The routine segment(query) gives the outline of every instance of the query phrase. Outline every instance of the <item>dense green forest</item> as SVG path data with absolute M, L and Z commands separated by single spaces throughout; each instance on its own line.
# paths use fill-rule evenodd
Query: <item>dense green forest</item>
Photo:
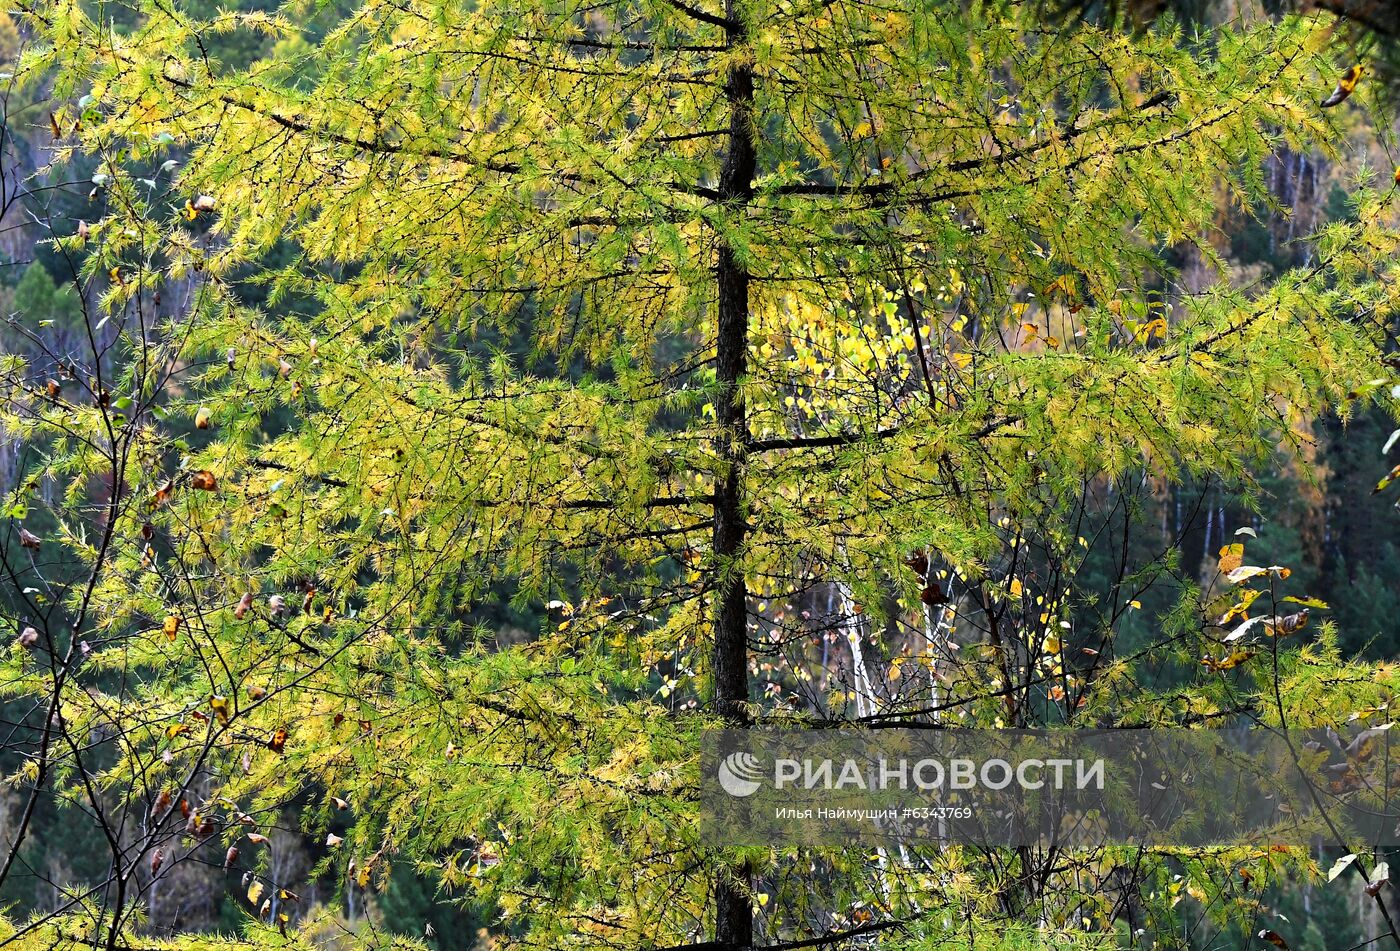
M 24 948 L 374 947 L 687 949 L 1135 947 L 1400 948 L 1388 849 L 1331 828 L 1300 842 L 1150 849 L 715 847 L 700 834 L 698 749 L 704 734 L 727 729 L 1383 727 L 1400 680 L 1400 402 L 1397 32 L 1385 3 L 1076 4 L 733 0 L 247 2 L 43 0 L 0 19 L 0 500 L 0 620 L 0 945 Z

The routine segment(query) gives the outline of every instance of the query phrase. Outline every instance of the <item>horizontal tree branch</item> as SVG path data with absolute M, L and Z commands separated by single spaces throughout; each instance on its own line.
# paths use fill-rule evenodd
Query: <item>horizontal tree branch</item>
M 349 483 L 334 477 L 303 473 L 291 466 L 271 460 L 260 458 L 254 458 L 253 464 L 262 468 L 281 472 L 302 474 L 308 479 L 339 488 L 348 488 Z
M 747 447 L 749 453 L 799 449 L 836 448 L 892 438 L 906 431 L 906 426 L 880 429 L 867 433 L 852 432 L 812 437 L 780 437 L 750 441 Z M 971 434 L 973 438 L 985 438 L 1004 426 L 1017 422 L 1019 417 L 1007 416 L 996 418 Z
M 717 26 L 727 31 L 736 26 L 735 22 L 725 17 L 710 13 L 680 0 L 665 0 L 669 5 L 696 20 L 702 22 Z
M 774 944 L 737 946 L 729 942 L 708 941 L 651 949 L 651 951 L 798 951 L 809 948 L 827 947 L 862 937 L 903 927 L 919 919 L 912 917 L 868 923 L 844 930 L 808 938 Z
M 899 188 L 918 183 L 936 174 L 961 173 L 983 168 L 993 168 L 1023 158 L 1028 158 L 1054 144 L 1062 145 L 1086 134 L 1154 109 L 1170 101 L 1174 94 L 1163 91 L 1152 96 L 1133 109 L 1113 118 L 1081 127 L 1072 126 L 1064 129 L 1055 137 L 1023 148 L 1000 152 L 994 155 L 959 161 L 935 168 L 917 171 L 902 179 L 894 179 L 859 185 L 793 183 L 775 188 L 773 194 L 812 197 L 858 196 L 873 197 L 885 195 Z

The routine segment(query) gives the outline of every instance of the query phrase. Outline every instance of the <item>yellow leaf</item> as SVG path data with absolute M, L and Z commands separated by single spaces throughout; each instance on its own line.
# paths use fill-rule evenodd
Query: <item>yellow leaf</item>
M 1393 482 L 1400 478 L 1400 465 L 1397 465 L 1384 477 L 1379 481 L 1373 490 L 1373 494 L 1383 491 L 1386 488 Z
M 1220 618 L 1217 623 L 1224 625 L 1238 617 L 1244 617 L 1249 608 L 1262 592 L 1254 589 L 1247 589 L 1241 592 L 1241 599 L 1230 607 Z
M 1237 585 L 1256 577 L 1267 573 L 1267 569 L 1257 566 L 1239 566 L 1226 573 L 1226 580 L 1233 585 Z
M 1138 342 L 1145 343 L 1155 334 L 1160 337 L 1166 337 L 1167 323 L 1163 318 L 1159 317 L 1146 322 L 1136 329 L 1135 337 Z
M 1244 547 L 1243 543 L 1233 543 L 1223 546 L 1219 551 L 1219 568 L 1221 572 L 1228 574 L 1241 566 L 1243 562 Z
M 1202 664 L 1214 672 L 1230 670 L 1238 666 L 1256 655 L 1258 651 L 1242 649 L 1234 652 L 1224 658 L 1219 660 L 1209 657 L 1202 658 Z
M 1328 603 L 1317 598 L 1309 597 L 1286 596 L 1280 599 L 1282 601 L 1295 603 L 1305 607 L 1325 610 L 1329 609 Z
M 1256 577 L 1263 575 L 1272 575 L 1279 579 L 1287 579 L 1291 574 L 1291 569 L 1283 566 L 1276 565 L 1265 568 L 1257 566 L 1240 566 L 1227 573 L 1227 582 L 1237 585 Z

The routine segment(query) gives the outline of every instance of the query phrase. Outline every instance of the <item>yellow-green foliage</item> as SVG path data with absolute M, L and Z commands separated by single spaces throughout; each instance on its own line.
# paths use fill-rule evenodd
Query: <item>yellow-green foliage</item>
M 87 778 L 138 807 L 199 777 L 200 804 L 259 869 L 240 814 L 268 824 L 301 793 L 305 830 L 323 840 L 340 796 L 354 823 L 331 859 L 349 888 L 374 890 L 392 863 L 423 863 L 494 901 L 510 931 L 532 946 L 664 947 L 710 930 L 714 858 L 695 842 L 695 737 L 709 723 L 704 698 L 709 597 L 727 565 L 710 555 L 711 496 L 725 473 L 711 404 L 716 245 L 723 240 L 752 274 L 742 494 L 751 534 L 737 566 L 754 595 L 779 597 L 803 580 L 843 580 L 874 615 L 918 606 L 901 559 L 928 548 L 977 579 L 1006 541 L 999 519 L 1032 520 L 1072 541 L 1053 500 L 1089 479 L 1150 467 L 1240 479 L 1304 418 L 1350 404 L 1374 377 L 1379 327 L 1395 309 L 1392 193 L 1360 191 L 1357 220 L 1320 235 L 1311 265 L 1252 288 L 1215 287 L 1171 301 L 1150 292 L 1164 246 L 1205 241 L 1220 204 L 1260 198 L 1258 161 L 1276 147 L 1332 147 L 1316 98 L 1326 32 L 1306 18 L 1217 33 L 1204 45 L 1173 34 L 1048 33 L 984 4 L 737 1 L 729 14 L 670 1 L 368 0 L 318 34 L 299 8 L 202 20 L 163 0 L 133 2 L 122 21 L 76 0 L 42 0 L 28 14 L 43 43 L 24 59 L 23 74 L 85 104 L 54 108 L 64 145 L 102 159 L 91 231 L 69 238 L 119 330 L 123 365 L 107 404 L 69 394 L 55 401 L 7 374 L 5 428 L 47 451 L 32 473 L 67 490 L 52 547 L 93 572 L 65 596 L 70 623 L 57 669 L 16 647 L 0 668 L 7 697 L 55 694 L 67 733 L 119 732 L 119 753 Z M 916 871 L 870 855 L 747 854 L 771 891 L 754 899 L 772 935 L 795 939 L 805 912 L 824 902 L 834 927 L 857 926 L 868 909 L 912 920 L 900 939 L 927 948 L 947 922 L 983 922 L 986 948 L 1033 940 L 1001 917 L 1016 868 L 954 849 Z M 1058 874 L 1037 938 L 1059 946 L 1110 939 L 1112 854 Z M 724 81 L 736 62 L 752 66 L 759 169 L 747 203 L 717 201 L 730 112 Z M 1127 660 L 1104 671 L 1092 707 L 1127 720 L 1229 708 L 1215 682 L 1170 703 L 1148 697 L 1113 710 L 1106 685 L 1131 679 Z M 521 608 L 560 598 L 540 636 L 509 644 L 475 627 L 474 609 L 503 590 Z M 217 42 L 228 31 L 265 31 L 272 53 L 243 70 L 220 65 Z M 1338 662 L 1314 653 L 1286 660 L 1285 699 L 1306 708 L 1309 664 Z M 53 747 L 43 781 L 90 796 L 66 748 Z M 239 283 L 262 266 L 276 317 L 245 304 Z M 111 910 L 99 893 L 77 898 L 68 914 L 100 930 Z M 170 157 L 179 161 L 175 191 L 142 183 Z M 177 440 L 171 428 L 203 408 L 211 425 Z M 672 658 L 674 685 L 659 693 L 651 668 Z M 723 15 L 747 23 L 747 40 L 728 45 Z M 109 503 L 92 485 L 111 470 L 121 489 Z M 284 941 L 266 922 L 248 933 L 260 947 Z M 61 947 L 47 924 L 26 940 Z

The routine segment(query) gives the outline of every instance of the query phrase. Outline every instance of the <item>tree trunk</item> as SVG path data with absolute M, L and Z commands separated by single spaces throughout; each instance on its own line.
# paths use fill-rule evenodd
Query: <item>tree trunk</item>
M 725 235 L 720 236 L 716 269 L 718 298 L 716 372 L 719 385 L 715 405 L 719 434 L 718 452 L 727 469 L 716 489 L 714 506 L 713 555 L 720 574 L 714 624 L 713 671 L 717 711 L 733 726 L 742 725 L 746 719 L 743 706 L 748 699 L 746 616 L 746 587 L 740 560 L 746 529 L 742 488 L 748 434 L 745 406 L 738 386 L 746 368 L 749 311 L 749 274 Z M 756 162 L 752 121 L 753 77 L 750 65 L 731 65 L 725 86 L 730 109 L 730 139 L 719 182 L 720 199 L 737 215 L 751 198 Z M 717 871 L 715 941 L 725 948 L 741 949 L 753 945 L 753 916 L 748 887 L 751 872 L 746 865 Z M 736 11 L 734 0 L 726 0 L 726 42 L 731 48 L 744 42 L 747 32 Z

